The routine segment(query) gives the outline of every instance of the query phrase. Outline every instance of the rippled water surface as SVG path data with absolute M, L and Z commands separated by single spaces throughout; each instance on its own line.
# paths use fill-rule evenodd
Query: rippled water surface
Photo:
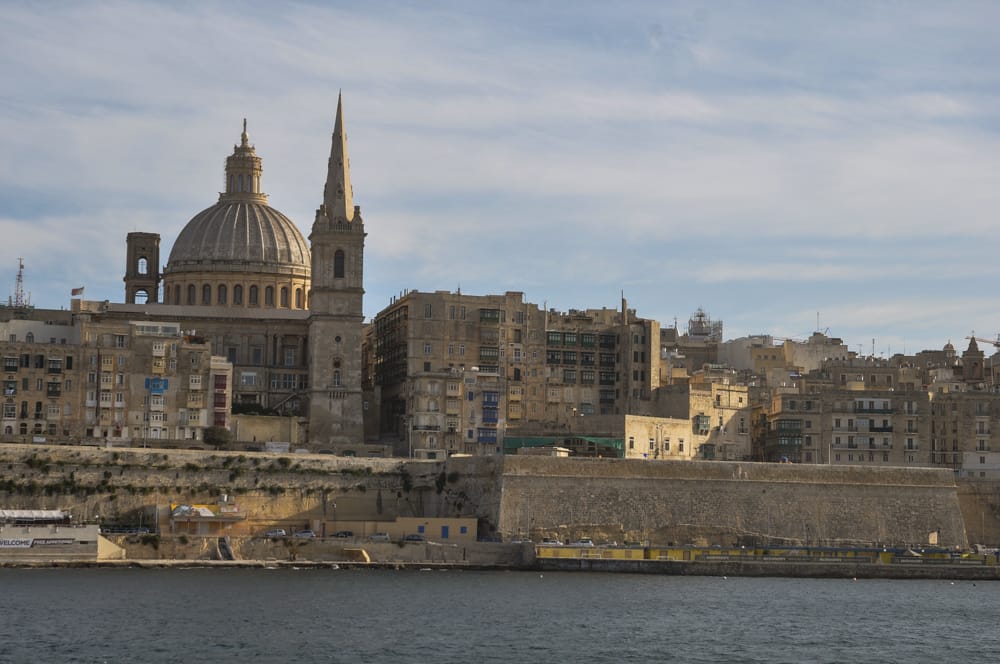
M 0 662 L 370 662 L 375 663 L 610 662 L 991 662 L 1000 662 L 1000 582 L 763 579 L 562 573 L 352 570 L 276 570 L 0 569 L 3 615 L 0 621 Z

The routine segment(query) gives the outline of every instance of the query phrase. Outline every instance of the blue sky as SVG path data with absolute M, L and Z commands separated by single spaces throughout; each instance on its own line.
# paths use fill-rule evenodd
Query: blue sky
M 882 355 L 964 343 L 965 335 L 995 338 L 1000 331 L 997 301 L 1000 192 L 1000 2 L 651 2 L 177 3 L 89 2 L 3 3 L 0 14 L 0 296 L 13 293 L 18 256 L 26 261 L 26 287 L 37 307 L 67 307 L 72 286 L 86 286 L 86 298 L 122 301 L 126 232 L 160 232 L 165 263 L 174 238 L 193 215 L 216 202 L 224 167 L 245 118 L 264 167 L 263 190 L 307 235 L 321 197 L 338 90 L 343 90 L 355 198 L 367 222 L 365 315 L 372 316 L 404 289 L 455 290 L 476 294 L 524 291 L 526 300 L 558 309 L 617 307 L 622 291 L 641 316 L 683 325 L 698 306 L 724 322 L 726 339 L 759 333 L 802 339 L 818 328 L 843 339 L 855 350 Z

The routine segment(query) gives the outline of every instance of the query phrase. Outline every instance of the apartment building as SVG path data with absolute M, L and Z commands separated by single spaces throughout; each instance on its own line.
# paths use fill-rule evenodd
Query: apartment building
M 623 311 L 605 308 L 559 312 L 525 302 L 520 292 L 481 296 L 444 291 L 429 293 L 413 291 L 404 293 L 375 317 L 366 334 L 366 350 L 379 402 L 379 428 L 383 437 L 395 439 L 396 454 L 426 456 L 442 453 L 491 454 L 503 449 L 505 437 L 560 435 L 569 432 L 582 433 L 603 416 L 623 417 L 630 407 L 659 386 L 659 324 L 636 317 L 623 301 Z
M 71 325 L 68 317 L 61 320 L 8 320 L 0 323 L 0 355 L 3 361 L 3 399 L 0 417 L 0 432 L 3 440 L 10 442 L 41 442 L 57 438 L 66 439 L 80 432 L 82 412 L 77 394 L 81 383 L 80 346 L 80 329 Z
M 20 320 L 0 323 L 4 341 L 0 342 L 0 354 L 4 359 L 3 439 L 10 442 L 78 442 L 97 441 L 124 445 L 159 444 L 164 441 L 203 440 L 205 429 L 212 426 L 228 427 L 232 400 L 232 366 L 223 358 L 212 356 L 210 345 L 205 339 L 182 332 L 178 323 L 130 322 L 75 317 L 70 325 Z

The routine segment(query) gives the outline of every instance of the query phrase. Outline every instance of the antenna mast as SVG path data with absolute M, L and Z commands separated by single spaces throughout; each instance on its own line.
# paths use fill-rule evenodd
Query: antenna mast
M 18 257 L 19 267 L 16 280 L 15 292 L 13 296 L 9 301 L 10 305 L 16 308 L 24 308 L 29 305 L 28 298 L 25 296 L 23 280 L 24 266 L 24 258 Z

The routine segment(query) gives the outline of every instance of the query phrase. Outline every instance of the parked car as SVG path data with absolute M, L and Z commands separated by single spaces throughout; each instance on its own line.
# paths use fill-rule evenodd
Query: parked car
M 369 540 L 375 542 L 387 542 L 392 541 L 388 533 L 382 532 L 372 533 L 368 538 Z
M 404 537 L 405 542 L 426 542 L 426 537 L 422 534 L 412 533 L 414 534 L 409 534 Z
M 300 538 L 315 538 L 316 536 L 315 532 L 311 530 L 302 530 L 294 533 L 293 537 Z
M 570 543 L 569 546 L 575 547 L 579 547 L 590 548 L 595 547 L 593 540 L 589 538 L 582 538 Z
M 281 528 L 276 528 L 278 529 L 273 529 L 269 530 L 265 533 L 265 537 L 285 537 L 287 534 L 285 530 Z
M 354 536 L 353 531 L 348 530 L 339 531 L 333 534 L 333 538 L 353 538 Z
M 543 538 L 541 545 L 544 546 L 563 546 L 563 542 L 558 539 L 554 538 Z

